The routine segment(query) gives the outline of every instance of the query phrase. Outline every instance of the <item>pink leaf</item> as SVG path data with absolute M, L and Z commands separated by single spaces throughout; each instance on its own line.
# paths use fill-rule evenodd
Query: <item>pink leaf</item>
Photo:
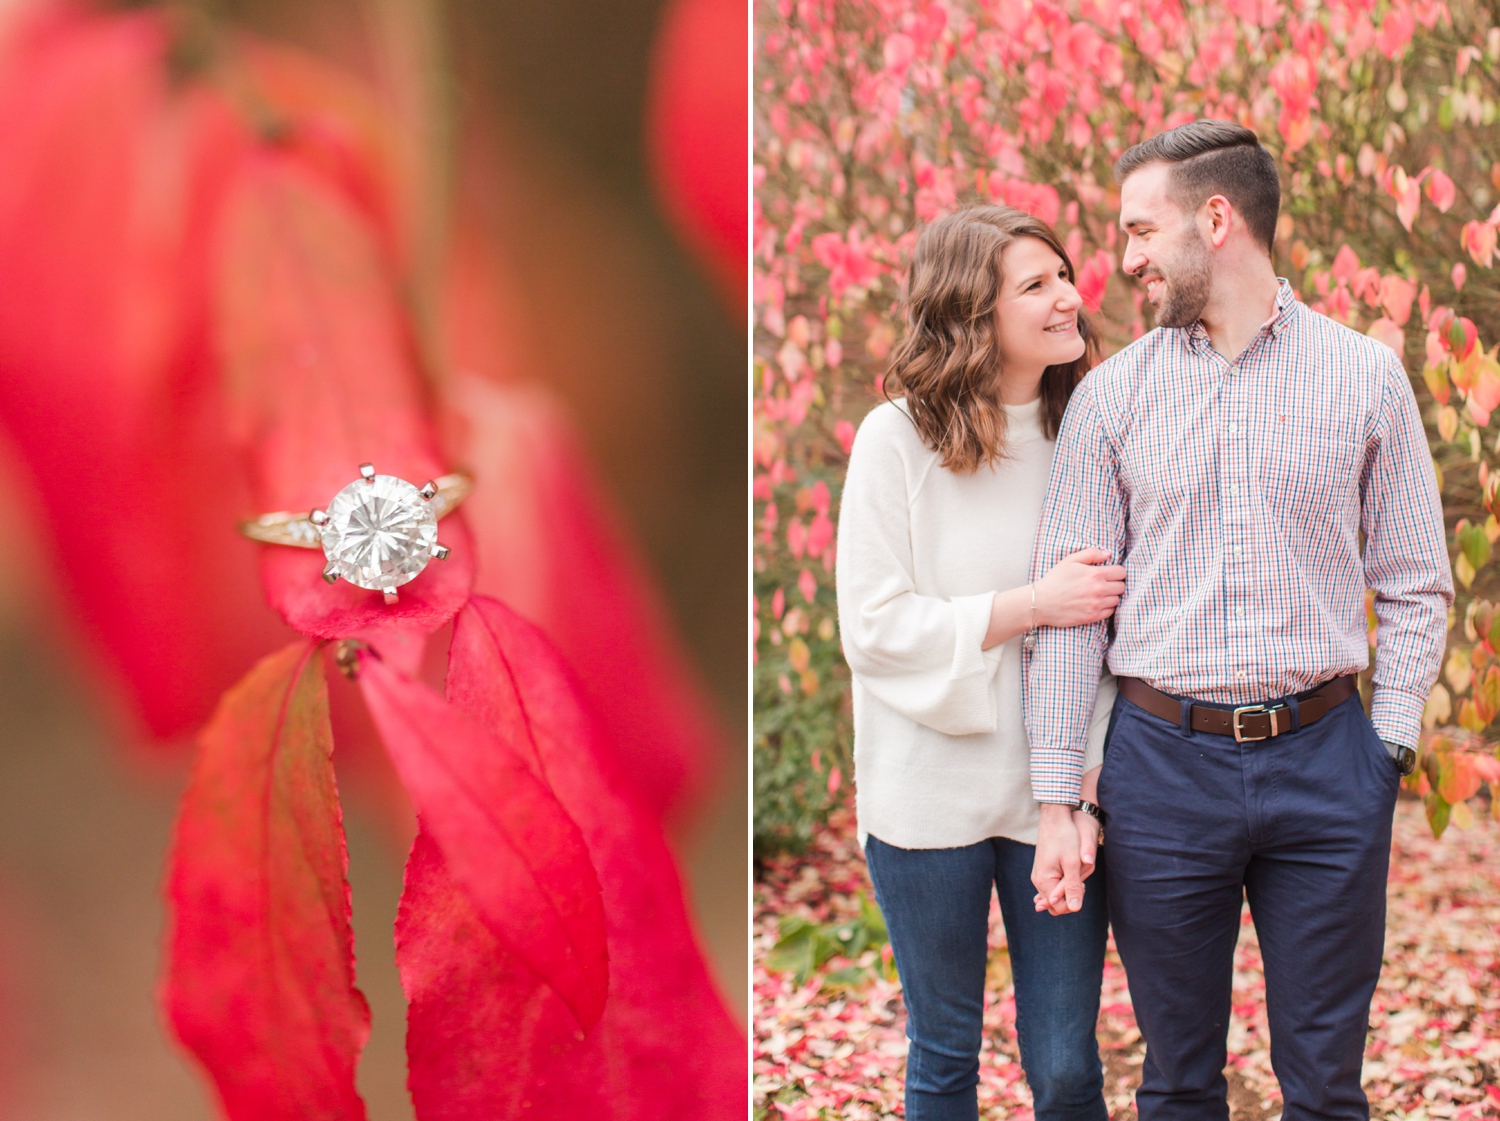
M 1413 35 L 1415 28 L 1415 17 L 1409 8 L 1392 6 L 1383 19 L 1380 30 L 1376 38 L 1376 45 L 1387 58 L 1393 60 L 1404 53 Z
M 1341 245 L 1334 258 L 1330 271 L 1335 280 L 1346 282 L 1360 269 L 1360 258 L 1346 243 Z
M 915 44 L 909 36 L 897 32 L 886 39 L 883 50 L 884 63 L 887 69 L 896 73 L 904 73 L 915 57 Z
M 174 912 L 164 999 L 175 1033 L 211 1073 L 232 1121 L 293 1117 L 319 1121 L 362 1121 L 366 1111 L 354 1087 L 354 1066 L 370 1030 L 368 1007 L 355 985 L 344 835 L 332 764 L 326 685 L 315 645 L 301 641 L 266 657 L 228 693 L 200 739 L 200 757 L 182 801 L 169 863 L 167 891 Z
M 1451 279 L 1455 290 L 1462 290 L 1467 278 L 1467 270 L 1465 265 L 1461 262 L 1456 262 L 1453 266 L 1451 272 Z
M 1421 198 L 1419 183 L 1414 179 L 1408 179 L 1397 200 L 1397 217 L 1409 232 L 1420 209 Z
M 835 435 L 846 456 L 851 453 L 856 431 L 854 425 L 846 420 L 839 420 L 835 426 Z
M 1088 310 L 1096 313 L 1102 304 L 1109 276 L 1113 270 L 1114 264 L 1112 256 L 1106 251 L 1101 249 L 1092 255 L 1078 272 L 1076 287 Z
M 361 656 L 359 682 L 370 713 L 422 823 L 485 923 L 519 960 L 555 990 L 583 1029 L 593 1028 L 604 1008 L 609 973 L 598 881 L 578 828 L 549 789 L 523 722 L 498 735 L 450 705 L 426 684 L 402 676 L 377 657 Z
M 1437 207 L 1440 212 L 1445 213 L 1450 209 L 1456 199 L 1456 188 L 1451 178 L 1440 169 L 1428 169 L 1431 173 L 1424 186 L 1428 197 Z
M 499 603 L 477 596 L 455 621 L 448 682 L 449 700 L 504 740 L 520 736 L 534 745 L 541 772 L 580 827 L 600 876 L 611 965 L 609 999 L 598 1026 L 581 1042 L 564 1032 L 567 1017 L 557 998 L 492 934 L 467 896 L 448 878 L 435 845 L 423 835 L 413 849 L 398 927 L 398 962 L 409 1001 L 410 1086 L 420 1121 L 481 1121 L 529 1116 L 557 1121 L 734 1121 L 747 1113 L 744 1041 L 724 1010 L 694 942 L 675 868 L 659 827 L 613 776 L 560 658 L 542 634 Z
M 1416 296 L 1416 289 L 1414 284 L 1402 277 L 1395 275 L 1387 275 L 1380 281 L 1376 294 L 1376 302 L 1385 309 L 1390 318 L 1399 326 L 1404 326 L 1410 317 L 1411 305 Z
M 1463 228 L 1461 238 L 1465 249 L 1476 263 L 1487 267 L 1491 266 L 1497 247 L 1497 226 L 1489 222 L 1482 223 L 1475 221 L 1468 221 Z
M 806 602 L 812 604 L 816 596 L 817 588 L 816 579 L 808 569 L 804 568 L 798 576 L 798 587 Z
M 1366 332 L 1369 336 L 1385 344 L 1395 351 L 1398 357 L 1404 355 L 1404 333 L 1401 328 L 1389 318 L 1381 317 L 1374 321 Z

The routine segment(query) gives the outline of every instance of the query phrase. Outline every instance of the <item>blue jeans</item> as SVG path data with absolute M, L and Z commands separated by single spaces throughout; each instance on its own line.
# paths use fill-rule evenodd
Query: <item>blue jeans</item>
M 1367 1121 L 1370 1112 L 1360 1081 L 1370 1002 L 1382 964 L 1385 897 L 1392 817 L 1399 779 L 1396 767 L 1354 696 L 1303 729 L 1294 713 L 1292 732 L 1254 743 L 1192 730 L 1186 719 L 1176 726 L 1121 699 L 1117 700 L 1099 787 L 1100 801 L 1109 814 L 1107 895 L 1116 940 L 1147 1049 L 1137 1104 L 1141 1121 L 1228 1121 L 1225 1067 L 1234 955 L 1243 900 L 1248 899 L 1263 954 L 1272 1062 L 1283 1092 L 1285 1121 Z
M 1081 912 L 1057 918 L 1034 910 L 1031 875 L 1035 846 L 997 837 L 957 849 L 903 850 L 870 836 L 864 851 L 877 899 L 887 922 L 907 1012 L 908 1052 L 905 1095 L 906 1121 L 976 1121 L 989 910 L 992 886 L 998 891 L 1013 971 L 1022 1066 L 1034 1097 L 1036 1121 L 1107 1121 L 1102 1070 L 1095 1033 L 1108 924 L 1107 904 L 1099 872 L 1090 878 Z

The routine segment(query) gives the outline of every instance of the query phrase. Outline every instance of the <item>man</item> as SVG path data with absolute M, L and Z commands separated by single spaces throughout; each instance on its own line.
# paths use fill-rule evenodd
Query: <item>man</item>
M 1141 1121 L 1228 1119 L 1224 1061 L 1241 898 L 1248 898 L 1263 952 L 1274 1063 L 1289 1120 L 1369 1117 L 1360 1075 L 1369 1004 L 1381 965 L 1391 818 L 1401 771 L 1410 769 L 1426 696 L 1439 670 L 1452 587 L 1441 508 L 1417 404 L 1400 358 L 1387 347 L 1305 308 L 1271 266 L 1280 190 L 1274 161 L 1251 131 L 1230 123 L 1198 120 L 1134 146 L 1117 161 L 1126 272 L 1143 280 L 1160 326 L 1096 368 L 1075 392 L 1061 430 L 1032 565 L 1035 578 L 1068 552 L 1096 545 L 1128 570 L 1111 642 L 1103 625 L 1043 630 L 1029 666 L 1025 702 L 1034 794 L 1043 812 L 1034 873 L 1039 909 L 1075 910 L 1082 899 L 1076 826 L 1083 742 L 1103 656 L 1121 682 L 1097 798 L 1107 817 L 1109 910 L 1147 1051 L 1137 1103 Z M 1379 628 L 1372 714 L 1366 718 L 1352 676 L 1367 665 L 1365 587 L 1373 588 Z

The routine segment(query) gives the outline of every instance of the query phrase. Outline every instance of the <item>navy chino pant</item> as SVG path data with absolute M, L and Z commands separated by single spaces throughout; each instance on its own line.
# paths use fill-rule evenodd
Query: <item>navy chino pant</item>
M 1382 964 L 1387 871 L 1399 772 L 1355 695 L 1304 729 L 1294 710 L 1293 731 L 1257 743 L 1191 730 L 1186 714 L 1176 726 L 1120 698 L 1116 704 L 1099 784 L 1099 801 L 1109 814 L 1107 890 L 1111 921 L 1147 1050 L 1137 1102 L 1140 1121 L 1228 1121 L 1225 1073 L 1233 963 L 1242 905 L 1248 899 L 1264 958 L 1272 1063 L 1284 1097 L 1284 1121 L 1369 1118 L 1360 1078 L 1371 1000 Z
M 1036 846 L 998 837 L 956 848 L 921 850 L 899 848 L 869 835 L 864 849 L 876 897 L 887 923 L 907 1011 L 908 1053 L 905 1084 L 905 1121 L 976 1121 L 991 892 L 998 890 L 1013 973 L 1022 1067 L 1033 1095 L 1035 1121 L 1108 1121 L 1096 1029 L 1109 918 L 1100 884 L 1105 862 L 1102 853 L 1080 913 L 1057 917 L 1035 912 L 1031 879 Z

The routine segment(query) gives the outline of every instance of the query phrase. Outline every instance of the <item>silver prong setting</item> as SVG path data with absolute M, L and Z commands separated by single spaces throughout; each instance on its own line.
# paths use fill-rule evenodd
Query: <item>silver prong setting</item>
M 313 509 L 309 515 L 309 521 L 313 524 L 319 526 L 325 525 L 329 519 L 327 512 L 321 509 Z
M 375 474 L 375 470 L 372 463 L 365 463 L 360 465 L 359 471 L 362 478 L 367 482 L 373 482 Z
M 420 496 L 426 501 L 430 501 L 438 494 L 438 487 L 434 480 L 428 480 L 419 490 Z
M 430 554 L 433 558 L 440 560 L 446 560 L 450 554 L 450 549 L 446 546 L 440 543 L 436 543 L 431 547 Z
M 398 601 L 398 594 L 395 588 L 384 588 L 382 591 L 385 604 L 390 605 L 395 605 Z
M 329 584 L 335 584 L 339 578 L 334 564 L 331 560 L 325 567 L 322 573 L 322 578 Z

